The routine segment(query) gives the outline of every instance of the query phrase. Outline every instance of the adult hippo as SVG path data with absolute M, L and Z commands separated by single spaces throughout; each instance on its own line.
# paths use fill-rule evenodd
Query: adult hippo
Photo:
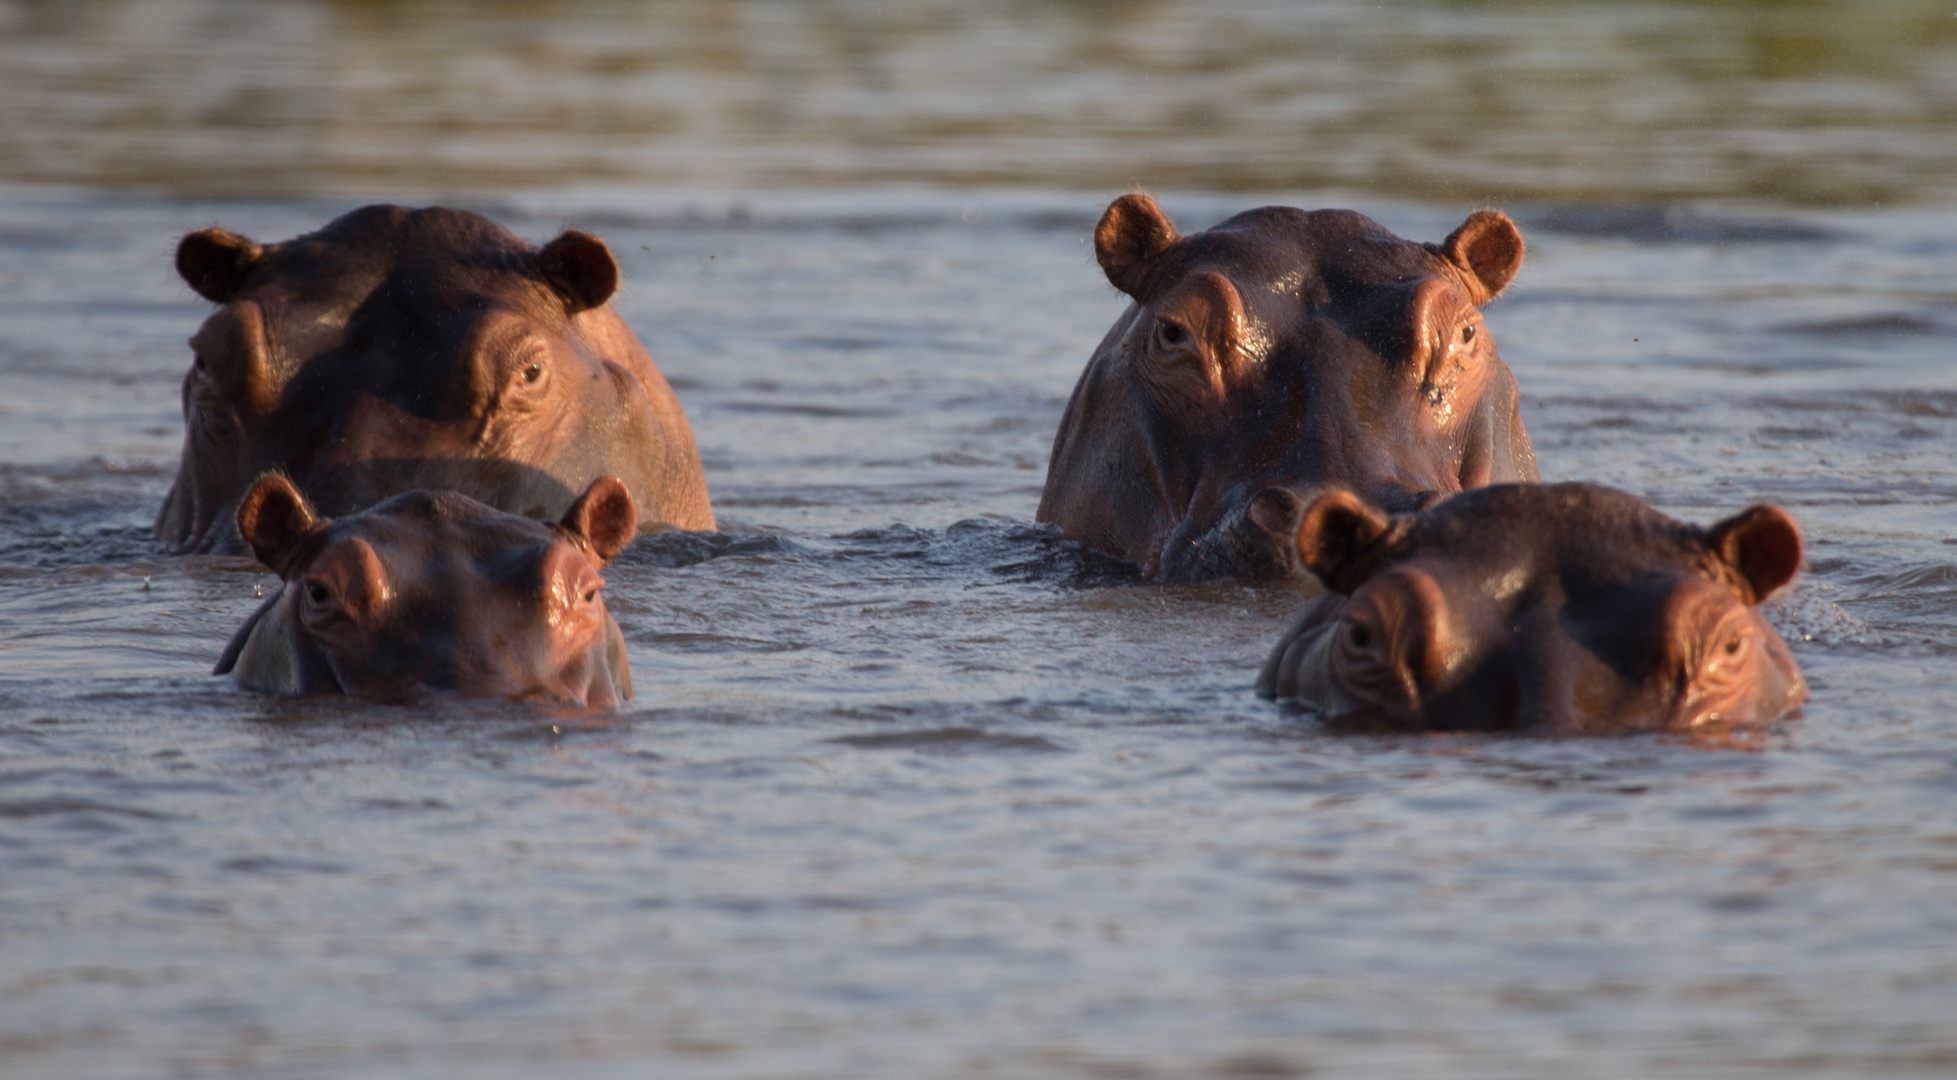
M 1413 727 L 1593 734 L 1641 731 L 1718 731 L 1776 720 L 1807 698 L 1805 682 L 1786 647 L 1755 607 L 1794 576 L 1803 556 L 1799 530 L 1782 510 L 1761 504 L 1704 529 L 1674 521 L 1621 491 L 1585 484 L 1495 486 L 1460 494 L 1416 513 L 1393 516 L 1347 491 L 1323 493 L 1303 512 L 1295 543 L 1300 559 L 1330 589 L 1278 643 L 1256 682 L 1259 695 L 1308 703 L 1327 716 Z
M 154 525 L 158 538 L 184 552 L 241 552 L 232 512 L 254 478 L 279 469 L 323 512 L 344 515 L 411 488 L 450 489 L 526 517 L 556 517 L 597 475 L 619 476 L 648 520 L 688 530 L 715 527 L 697 450 L 678 400 L 636 337 L 607 302 L 618 284 L 618 266 L 602 240 L 567 230 L 539 249 L 478 214 L 450 209 L 371 206 L 346 214 L 312 234 L 266 247 L 218 227 L 187 234 L 176 251 L 176 269 L 197 292 L 221 305 L 190 341 L 195 357 L 181 391 L 186 429 L 179 473 Z
M 1182 238 L 1149 197 L 1128 194 L 1109 206 L 1094 232 L 1096 255 L 1109 281 L 1134 301 L 1104 338 L 1075 388 L 1056 435 L 1038 518 L 1087 546 L 1126 559 L 1161 580 L 1301 574 L 1292 542 L 1298 511 L 1324 485 L 1340 485 L 1391 507 L 1496 482 L 1537 480 L 1535 458 L 1518 413 L 1517 386 L 1482 322 L 1479 308 L 1500 293 L 1520 267 L 1524 243 L 1514 224 L 1500 212 L 1476 211 L 1439 246 L 1405 241 L 1355 211 L 1266 207 L 1238 215 L 1204 232 Z
M 618 478 L 599 477 L 555 523 L 500 512 L 454 492 L 411 491 L 339 520 L 322 518 L 284 475 L 264 475 L 241 499 L 236 516 L 238 533 L 261 562 L 279 574 L 283 584 L 236 633 L 214 669 L 249 688 L 281 693 L 325 693 L 398 700 L 433 690 L 608 708 L 631 698 L 629 666 L 621 633 L 605 608 L 599 571 L 632 538 L 637 520 L 632 497 Z

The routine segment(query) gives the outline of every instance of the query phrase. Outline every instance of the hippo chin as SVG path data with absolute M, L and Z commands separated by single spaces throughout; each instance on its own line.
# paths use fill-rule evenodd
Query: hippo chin
M 1391 516 L 1349 492 L 1324 493 L 1303 512 L 1295 540 L 1300 559 L 1330 589 L 1278 643 L 1257 680 L 1259 695 L 1308 704 L 1329 718 L 1415 728 L 1523 731 L 1567 735 L 1657 731 L 1715 733 L 1775 721 L 1806 700 L 1806 683 L 1783 642 L 1755 607 L 1794 576 L 1803 555 L 1799 530 L 1783 511 L 1758 505 L 1704 530 L 1669 519 L 1626 493 L 1588 484 L 1494 486 L 1458 495 L 1418 513 Z
M 197 292 L 221 306 L 190 341 L 195 357 L 181 391 L 187 432 L 178 476 L 155 521 L 156 536 L 183 552 L 243 552 L 232 522 L 239 499 L 262 472 L 281 471 L 325 514 L 346 514 L 412 488 L 449 489 L 526 517 L 557 517 L 596 476 L 620 477 L 647 520 L 689 530 L 715 527 L 697 449 L 677 399 L 641 344 L 607 302 L 618 284 L 618 266 L 602 240 L 570 230 L 538 249 L 480 215 L 449 209 L 372 206 L 343 215 L 315 233 L 266 247 L 217 227 L 189 234 L 178 245 L 176 269 Z
M 605 608 L 599 571 L 633 537 L 637 515 L 631 494 L 617 477 L 595 479 L 556 523 L 506 514 L 455 492 L 408 491 L 349 517 L 322 519 L 289 480 L 275 472 L 260 479 L 240 502 L 235 526 L 258 559 L 281 575 L 282 585 L 234 636 L 214 670 L 248 688 L 281 693 L 338 694 L 383 700 L 413 699 L 431 690 L 609 708 L 631 698 L 630 674 L 622 635 Z
M 1096 255 L 1110 282 L 1134 300 L 1097 348 L 1073 393 L 1056 436 L 1038 517 L 1083 544 L 1138 564 L 1148 575 L 1175 582 L 1222 576 L 1301 576 L 1291 539 L 1304 503 L 1321 489 L 1338 486 L 1393 508 L 1492 483 L 1537 480 L 1534 455 L 1519 416 L 1516 381 L 1500 359 L 1478 309 L 1501 292 L 1520 267 L 1524 243 L 1514 224 L 1499 212 L 1476 212 L 1440 245 L 1407 242 L 1355 211 L 1269 207 L 1246 212 L 1200 234 L 1180 236 L 1149 197 L 1129 194 L 1111 204 L 1095 231 Z

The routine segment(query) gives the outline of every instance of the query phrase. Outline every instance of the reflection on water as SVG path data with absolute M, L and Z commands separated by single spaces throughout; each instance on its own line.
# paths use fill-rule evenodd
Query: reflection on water
M 1957 199 L 1957 18 L 1943 0 L 1705 0 L 1695 3 L 1602 2 L 1077 0 L 1070 3 L 952 0 L 804 3 L 397 0 L 110 0 L 89 4 L 0 0 L 0 180 L 242 194 L 408 189 L 445 192 L 601 183 L 704 189 L 912 184 L 1090 189 L 1339 190 L 1445 200 L 1734 198 L 1840 204 Z
M 1957 1059 L 1957 684 L 1957 367 L 1957 228 L 1934 210 L 1734 214 L 1520 207 L 1532 259 L 1488 321 L 1519 381 L 1545 477 L 1616 483 L 1698 523 L 1766 498 L 1789 507 L 1810 541 L 1808 572 L 1769 612 L 1815 687 L 1803 718 L 1723 748 L 1660 739 L 1346 738 L 1251 696 L 1253 674 L 1300 599 L 1269 584 L 1145 585 L 1030 524 L 1054 427 L 1081 365 L 1123 305 L 1088 254 L 1097 196 L 874 191 L 701 197 L 530 193 L 484 207 L 532 240 L 572 223 L 602 233 L 624 263 L 619 309 L 659 358 L 695 423 L 725 534 L 643 539 L 605 573 L 641 698 L 622 716 L 573 717 L 492 703 L 412 709 L 246 695 L 204 674 L 268 577 L 244 559 L 168 556 L 145 532 L 173 469 L 186 336 L 209 309 L 169 273 L 173 238 L 215 220 L 268 241 L 312 228 L 349 207 L 330 201 L 203 202 L 104 193 L 0 196 L 0 1076 L 81 1078 L 154 1076 L 1051 1080 L 1315 1077 L 1945 1077 Z M 1460 207 L 1369 206 L 1402 235 L 1435 240 L 1461 220 Z M 1241 199 L 1165 199 L 1182 227 L 1213 224 Z

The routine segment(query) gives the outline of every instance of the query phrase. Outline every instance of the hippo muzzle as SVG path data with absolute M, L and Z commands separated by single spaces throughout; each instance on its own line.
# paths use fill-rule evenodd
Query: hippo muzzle
M 1189 582 L 1221 577 L 1276 579 L 1311 577 L 1298 552 L 1296 538 L 1304 510 L 1316 497 L 1331 490 L 1345 490 L 1331 485 L 1259 486 L 1248 497 L 1227 500 L 1223 510 L 1212 515 L 1187 517 L 1167 534 L 1156 558 L 1143 568 L 1147 574 L 1166 582 Z M 1417 490 L 1391 484 L 1378 486 L 1372 502 L 1391 512 L 1413 512 L 1437 502 L 1453 491 Z

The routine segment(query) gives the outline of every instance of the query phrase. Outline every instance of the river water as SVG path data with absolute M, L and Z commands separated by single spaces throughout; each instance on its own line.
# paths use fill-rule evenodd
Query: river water
M 1147 585 L 1032 524 L 1051 435 L 1075 376 L 1123 302 L 1095 267 L 1087 234 L 1108 197 L 1145 178 L 1185 230 L 1265 202 L 1357 206 L 1412 239 L 1440 239 L 1476 204 L 1409 171 L 1371 185 L 1359 125 L 1292 188 L 1252 170 L 1188 185 L 1271 190 L 1187 195 L 1147 173 L 1109 179 L 1123 131 L 1071 153 L 989 130 L 932 142 L 938 97 L 887 118 L 885 152 L 844 155 L 842 135 L 801 135 L 858 171 L 788 187 L 764 125 L 673 128 L 733 175 L 605 176 L 599 139 L 548 185 L 494 172 L 476 186 L 413 172 L 383 124 L 368 142 L 317 140 L 317 183 L 223 134 L 234 113 L 146 113 L 161 133 L 119 141 L 114 115 L 162 78 L 142 65 L 7 114 L 11 187 L 0 191 L 0 1077 L 941 1077 L 1949 1077 L 1957 1057 L 1957 224 L 1932 173 L 1950 133 L 1909 141 L 1949 77 L 1879 20 L 1844 48 L 1892 62 L 1845 73 L 1916 104 L 1856 135 L 1904 164 L 1822 153 L 1777 200 L 1743 190 L 1750 156 L 1688 174 L 1725 202 L 1654 201 L 1607 151 L 1569 198 L 1532 179 L 1506 205 L 1532 242 L 1528 265 L 1487 319 L 1520 383 L 1544 478 L 1609 482 L 1701 523 L 1764 499 L 1791 510 L 1810 541 L 1807 572 L 1770 610 L 1815 692 L 1802 714 L 1751 740 L 1351 737 L 1251 696 L 1252 677 L 1301 595 L 1274 584 Z M 178 453 L 184 342 L 208 309 L 169 270 L 176 236 L 215 221 L 267 241 L 303 232 L 366 200 L 438 191 L 539 241 L 570 224 L 605 236 L 625 267 L 618 307 L 671 377 L 699 437 L 722 533 L 643 538 L 606 574 L 641 696 L 616 716 L 471 702 L 412 708 L 253 696 L 205 673 L 270 577 L 245 559 L 168 556 L 147 534 Z M 360 25 L 396 25 L 407 50 L 444 5 L 100 5 L 159 17 L 95 30 L 61 5 L 13 5 L 0 67 L 180 50 L 216 56 L 226 12 L 360 53 Z M 1786 32 L 1785 6 L 1601 7 L 1626 56 L 1721 55 L 1739 39 L 1691 35 L 1736 21 Z M 1404 6 L 1419 41 L 1582 30 L 1569 4 L 1527 18 L 1468 3 Z M 929 8 L 908 8 L 907 62 L 836 69 L 977 80 Z M 1194 21 L 1185 7 L 1069 7 L 1047 47 L 1087 41 L 1094 19 L 1153 42 Z M 555 14 L 565 41 L 605 40 L 582 5 L 499 4 L 460 38 Z M 940 176 L 928 167 L 985 138 L 1056 175 Z M 174 174 L 200 136 L 238 152 L 237 190 Z M 1028 75 L 1013 93 L 1098 116 L 1095 68 L 1079 84 Z M 1893 180 L 1892 205 L 1848 207 L 1856 169 Z M 1328 33 L 1373 46 L 1354 5 L 1327 5 Z M 875 114 L 847 85 L 797 107 Z M 1199 162 L 1204 144 L 1181 128 L 1163 158 Z M 275 127 L 303 123 L 302 100 L 269 97 Z M 1251 148 L 1268 117 L 1217 139 Z M 786 54 L 832 55 L 790 34 Z M 736 57 L 728 86 L 760 78 Z M 793 22 L 793 6 L 740 8 Z

